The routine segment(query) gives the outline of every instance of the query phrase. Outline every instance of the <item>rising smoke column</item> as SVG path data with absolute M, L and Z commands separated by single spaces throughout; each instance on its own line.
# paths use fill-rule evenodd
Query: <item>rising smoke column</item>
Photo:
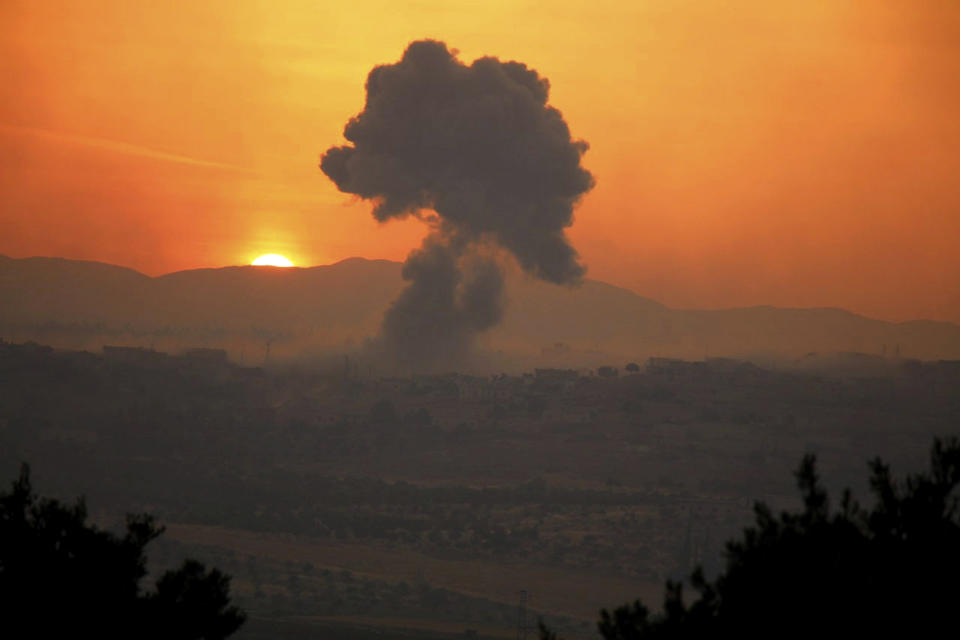
M 593 185 L 592 175 L 579 165 L 588 144 L 572 138 L 560 112 L 547 104 L 550 83 L 524 64 L 483 57 L 466 66 L 441 42 L 426 40 L 410 44 L 399 63 L 375 67 L 367 77 L 365 109 L 347 123 L 343 135 L 351 144 L 327 149 L 319 166 L 341 191 L 374 201 L 373 215 L 380 221 L 415 215 L 427 221 L 433 228 L 421 247 L 409 255 L 402 272 L 409 284 L 385 314 L 381 335 L 386 352 L 405 368 L 427 369 L 451 364 L 467 353 L 475 335 L 499 322 L 502 311 L 502 275 L 494 259 L 482 257 L 477 248 L 495 246 L 509 251 L 527 273 L 557 284 L 579 283 L 585 271 L 563 231 L 571 225 L 574 205 Z

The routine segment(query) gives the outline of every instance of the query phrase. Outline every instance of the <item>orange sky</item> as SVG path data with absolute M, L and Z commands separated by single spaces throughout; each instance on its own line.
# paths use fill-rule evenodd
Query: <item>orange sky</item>
M 885 319 L 935 318 L 960 322 L 960 4 L 954 0 L 885 0 L 833 2 L 571 1 L 528 2 L 231 0 L 155 2 L 3 0 L 0 10 L 0 251 L 9 256 L 52 255 L 120 263 L 151 274 L 193 267 L 245 263 L 263 252 L 283 253 L 299 264 L 322 264 L 355 255 L 402 259 L 425 232 L 415 221 L 377 226 L 367 205 L 340 194 L 316 167 L 320 152 L 341 141 L 342 126 L 362 108 L 365 75 L 375 64 L 396 61 L 409 41 L 427 36 L 444 40 L 467 62 L 486 54 L 526 62 L 552 81 L 551 102 L 563 112 L 574 134 L 592 145 L 583 162 L 597 178 L 597 187 L 583 201 L 569 234 L 594 276 L 678 307 L 781 306 L 839 306 Z

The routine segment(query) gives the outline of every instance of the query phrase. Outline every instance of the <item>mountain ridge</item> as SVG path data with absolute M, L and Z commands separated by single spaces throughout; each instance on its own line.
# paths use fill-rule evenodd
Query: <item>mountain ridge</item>
M 403 287 L 400 262 L 353 257 L 323 266 L 280 268 L 243 265 L 182 270 L 153 277 L 112 263 L 51 257 L 11 258 L 0 254 L 0 331 L 8 335 L 31 338 L 30 329 L 55 326 L 82 325 L 105 327 L 106 338 L 123 338 L 123 329 L 132 335 L 176 335 L 214 346 L 218 330 L 223 343 L 242 333 L 294 342 L 302 339 L 330 346 L 356 343 L 376 334 L 382 314 Z M 655 355 L 697 358 L 707 355 L 738 356 L 775 353 L 796 356 L 808 352 L 851 351 L 903 354 L 925 359 L 960 358 L 960 324 L 923 319 L 895 322 L 875 319 L 837 307 L 808 308 L 761 305 L 723 309 L 674 309 L 620 286 L 589 279 L 577 288 L 546 284 L 508 269 L 504 320 L 480 340 L 484 348 L 530 354 L 562 364 L 588 353 Z

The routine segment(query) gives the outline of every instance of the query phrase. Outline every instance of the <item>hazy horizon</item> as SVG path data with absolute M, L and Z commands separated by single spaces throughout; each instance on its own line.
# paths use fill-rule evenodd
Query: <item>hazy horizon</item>
M 960 94 L 953 79 L 960 73 L 960 10 L 953 2 L 771 3 L 747 0 L 720 5 L 595 2 L 552 2 L 547 20 L 537 3 L 494 3 L 468 7 L 433 1 L 411 5 L 398 15 L 377 0 L 338 6 L 252 0 L 132 6 L 116 0 L 88 2 L 4 3 L 0 11 L 0 52 L 8 80 L 0 90 L 0 253 L 63 255 L 131 266 L 150 275 L 203 266 L 243 263 L 264 252 L 284 253 L 296 263 L 322 264 L 355 254 L 402 261 L 428 230 L 414 218 L 378 226 L 365 203 L 338 192 L 316 166 L 323 150 L 343 143 L 342 126 L 362 109 L 365 75 L 376 65 L 395 63 L 410 42 L 428 36 L 448 42 L 465 64 L 486 55 L 523 62 L 551 81 L 550 104 L 560 110 L 573 136 L 591 144 L 582 161 L 597 181 L 577 210 L 568 235 L 594 278 L 632 289 L 678 309 L 752 306 L 837 307 L 892 321 L 915 317 L 960 322 L 960 262 L 954 249 L 960 234 L 958 168 Z M 504 21 L 537 29 L 501 30 Z
M 214 270 L 236 268 L 255 268 L 305 270 L 333 266 L 354 260 L 373 262 L 387 262 L 401 266 L 404 261 L 381 257 L 369 257 L 358 255 L 347 256 L 330 262 L 306 265 L 302 264 L 280 267 L 267 265 L 239 264 L 205 265 L 152 274 L 127 265 L 114 263 L 103 260 L 52 255 L 24 255 L 18 256 L 0 252 L 0 256 L 15 260 L 46 259 L 97 263 L 132 271 L 152 279 L 161 278 L 175 274 L 193 271 Z M 875 320 L 893 323 L 903 323 L 929 321 L 960 325 L 960 320 L 939 320 L 928 317 L 907 317 L 903 319 L 894 319 L 857 312 L 843 306 L 830 306 L 792 307 L 760 302 L 756 304 L 743 306 L 712 307 L 702 306 L 674 307 L 634 289 L 597 278 L 590 277 L 589 271 L 583 282 L 595 282 L 625 290 L 639 297 L 654 301 L 670 309 L 680 311 L 716 311 L 772 307 L 777 309 L 792 310 L 836 310 L 843 311 Z
M 822 631 L 912 637 L 948 623 L 960 587 L 960 169 L 960 1 L 442 0 L 163 0 L 0 0 L 0 542 L 0 602 L 11 601 L 9 627 L 33 628 L 33 636 L 80 635 L 309 640 L 633 640 L 665 636 L 813 637 Z

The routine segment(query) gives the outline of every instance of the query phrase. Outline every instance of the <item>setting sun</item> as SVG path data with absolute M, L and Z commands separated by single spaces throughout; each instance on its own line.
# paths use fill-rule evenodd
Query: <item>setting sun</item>
M 251 264 L 255 266 L 293 267 L 294 266 L 293 262 L 284 256 L 279 254 L 264 254 L 253 260 Z

